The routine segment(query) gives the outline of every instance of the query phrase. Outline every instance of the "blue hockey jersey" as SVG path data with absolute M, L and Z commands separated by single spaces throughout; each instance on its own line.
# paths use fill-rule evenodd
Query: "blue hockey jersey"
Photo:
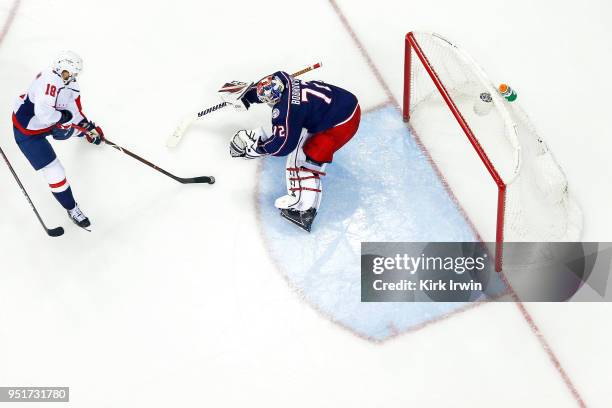
M 332 128 L 348 119 L 355 110 L 358 103 L 357 98 L 348 91 L 321 81 L 301 81 L 282 71 L 272 74 L 283 81 L 284 88 L 281 98 L 272 108 L 272 135 L 257 147 L 258 153 L 276 156 L 285 156 L 289 154 L 296 148 L 303 127 L 312 135 Z M 244 98 L 250 103 L 261 103 L 254 88 L 245 94 Z

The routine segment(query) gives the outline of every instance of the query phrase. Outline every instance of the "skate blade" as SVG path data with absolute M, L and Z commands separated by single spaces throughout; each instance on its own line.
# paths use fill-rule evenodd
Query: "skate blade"
M 287 210 L 281 210 L 280 215 L 292 223 L 296 225 L 305 231 L 311 233 L 312 224 L 314 220 L 314 216 L 310 217 L 304 217 L 300 214 L 292 213 Z
M 88 232 L 92 232 L 91 229 L 91 223 L 89 226 L 85 227 L 79 225 L 75 222 L 73 220 L 74 225 L 81 229 L 82 229 Z

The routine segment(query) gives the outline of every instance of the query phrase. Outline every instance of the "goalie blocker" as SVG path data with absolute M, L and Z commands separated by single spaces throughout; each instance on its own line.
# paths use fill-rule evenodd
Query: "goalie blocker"
M 268 135 L 262 127 L 254 130 L 239 130 L 230 141 L 230 154 L 234 157 L 252 159 L 268 155 L 273 156 L 286 156 L 286 178 L 287 194 L 277 199 L 274 205 L 280 209 L 282 216 L 305 230 L 310 231 L 320 205 L 322 194 L 321 177 L 325 176 L 325 166 L 332 162 L 334 154 L 352 138 L 358 130 L 361 114 L 357 98 L 347 90 L 319 81 L 301 81 L 279 70 L 272 75 L 264 78 L 254 85 L 234 81 L 225 85 L 220 91 L 224 100 L 240 110 L 246 110 L 254 103 L 267 103 L 272 109 L 272 132 Z

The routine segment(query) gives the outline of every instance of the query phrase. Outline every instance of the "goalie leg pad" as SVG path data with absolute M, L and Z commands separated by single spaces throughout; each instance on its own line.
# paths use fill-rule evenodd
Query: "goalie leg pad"
M 322 189 L 321 176 L 325 176 L 325 163 L 318 163 L 309 159 L 303 149 L 303 146 L 310 136 L 305 129 L 301 135 L 297 148 L 287 157 L 286 168 L 286 175 L 287 195 L 279 198 L 275 201 L 275 206 L 280 209 L 291 209 L 299 211 L 306 211 L 312 208 L 318 209 L 321 201 L 322 193 Z

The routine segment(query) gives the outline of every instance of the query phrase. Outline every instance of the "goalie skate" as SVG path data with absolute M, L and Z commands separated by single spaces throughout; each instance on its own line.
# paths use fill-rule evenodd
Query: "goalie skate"
M 311 208 L 305 211 L 301 211 L 290 209 L 282 209 L 280 213 L 281 216 L 286 219 L 308 232 L 312 231 L 311 230 L 312 224 L 316 216 L 317 212 L 316 208 Z

